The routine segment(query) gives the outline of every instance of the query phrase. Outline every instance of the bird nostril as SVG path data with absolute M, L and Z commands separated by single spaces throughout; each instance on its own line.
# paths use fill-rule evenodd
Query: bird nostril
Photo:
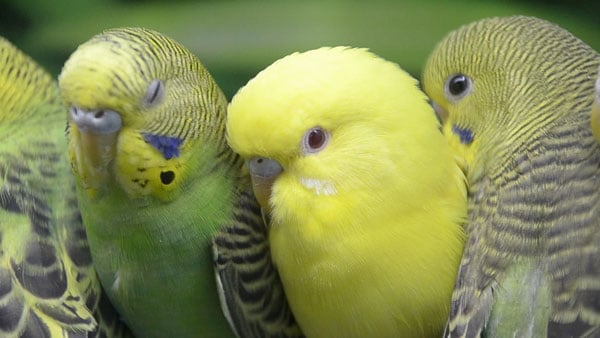
M 264 159 L 260 158 L 258 160 L 257 158 L 257 163 L 260 164 L 264 161 L 262 160 Z
M 96 118 L 102 118 L 104 115 L 104 111 L 102 110 L 100 110 L 98 111 L 94 114 L 95 119 Z

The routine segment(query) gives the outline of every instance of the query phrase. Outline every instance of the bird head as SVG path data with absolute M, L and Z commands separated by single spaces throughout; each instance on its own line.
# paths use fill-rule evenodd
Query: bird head
M 422 181 L 443 181 L 435 161 L 442 161 L 444 157 L 435 158 L 444 146 L 435 115 L 414 79 L 395 64 L 382 59 L 364 49 L 333 47 L 292 54 L 277 61 L 261 72 L 235 95 L 228 108 L 227 135 L 230 146 L 246 159 L 253 181 L 255 193 L 263 208 L 269 211 L 273 224 L 286 224 L 288 220 L 312 214 L 316 218 L 328 218 L 335 223 L 344 223 L 347 216 L 360 214 L 368 219 L 384 203 L 397 203 L 393 211 L 408 210 L 418 204 L 419 196 L 430 189 L 440 188 L 435 184 L 418 184 Z
M 578 94 L 576 89 L 571 92 L 564 91 L 566 87 L 576 88 L 578 79 L 570 75 L 569 68 L 575 73 L 590 59 L 576 62 L 577 58 L 589 51 L 589 47 L 565 30 L 549 22 L 531 17 L 514 16 L 484 19 L 464 26 L 448 34 L 435 48 L 430 55 L 423 72 L 423 88 L 430 97 L 444 124 L 443 129 L 449 142 L 468 168 L 491 166 L 525 150 L 558 119 L 570 111 L 568 105 Z M 481 165 L 474 165 L 473 161 L 482 161 Z
M 190 154 L 200 148 L 209 159 L 225 145 L 225 140 L 219 140 L 219 131 L 224 129 L 226 99 L 209 74 L 191 52 L 160 33 L 140 28 L 111 29 L 94 37 L 79 47 L 67 60 L 59 77 L 59 84 L 62 96 L 69 113 L 68 128 L 71 160 L 75 174 L 89 193 L 94 195 L 115 184 L 133 199 L 151 196 L 168 201 L 181 186 L 191 167 L 198 169 L 192 161 L 197 159 Z

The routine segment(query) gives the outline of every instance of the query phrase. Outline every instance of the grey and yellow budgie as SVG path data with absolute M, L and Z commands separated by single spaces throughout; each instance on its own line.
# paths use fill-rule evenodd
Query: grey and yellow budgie
M 116 314 L 107 301 L 93 267 L 85 232 L 77 206 L 74 183 L 67 154 L 67 142 L 65 134 L 65 112 L 60 101 L 57 84 L 40 66 L 5 39 L 0 37 L 0 298 L 0 337 L 118 337 L 127 335 L 127 331 L 117 319 Z
M 453 295 L 447 333 L 448 337 L 600 337 L 600 148 L 594 138 L 590 126 L 590 113 L 594 99 L 594 84 L 600 63 L 600 55 L 566 30 L 552 23 L 532 17 L 515 16 L 484 19 L 453 31 L 440 42 L 429 57 L 423 72 L 423 86 L 444 118 L 443 132 L 463 162 L 468 176 L 469 202 L 468 240 L 463 255 Z
M 77 183 L 78 200 L 96 268 L 109 297 L 135 334 L 142 337 L 229 337 L 234 335 L 221 309 L 218 290 L 242 291 L 236 278 L 243 274 L 233 259 L 252 260 L 236 245 L 245 241 L 236 234 L 251 234 L 246 229 L 264 230 L 260 212 L 251 192 L 250 182 L 242 161 L 227 145 L 224 131 L 227 100 L 208 72 L 194 55 L 180 44 L 155 31 L 139 28 L 124 28 L 105 31 L 79 46 L 66 62 L 59 77 L 60 90 L 69 112 L 69 151 Z M 216 288 L 212 241 L 219 230 L 223 238 L 215 247 L 219 276 L 223 277 Z M 268 260 L 268 250 L 259 252 Z M 260 295 L 267 296 L 271 290 L 263 290 Z

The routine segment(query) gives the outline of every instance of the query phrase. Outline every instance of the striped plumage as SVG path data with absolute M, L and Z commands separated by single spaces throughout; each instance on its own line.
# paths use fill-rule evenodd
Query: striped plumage
M 276 338 L 286 338 L 303 337 L 301 330 L 298 326 L 287 302 L 279 276 L 273 265 L 268 241 L 268 237 L 259 206 L 252 193 L 250 186 L 246 185 L 247 190 L 242 193 L 239 200 L 239 206 L 234 214 L 234 218 L 237 222 L 230 224 L 217 234 L 214 239 L 214 245 L 215 267 L 217 276 L 219 293 L 224 311 L 237 337 Z
M 104 296 L 93 267 L 85 231 L 82 226 L 67 154 L 67 142 L 64 134 L 65 118 L 56 83 L 43 69 L 4 38 L 0 38 L 0 164 L 0 337 L 115 337 L 128 335 Z
M 248 181 L 242 170 L 242 162 L 227 146 L 223 132 L 227 100 L 212 78 L 194 55 L 182 46 L 161 34 L 147 29 L 126 28 L 106 31 L 80 46 L 68 59 L 59 78 L 61 93 L 71 115 L 69 141 L 71 158 L 77 179 L 78 195 L 93 257 L 101 280 L 110 298 L 136 335 L 143 337 L 225 337 L 233 335 L 221 310 L 214 275 L 211 242 L 212 236 L 221 226 L 237 226 L 246 220 L 233 216 L 248 206 L 240 200 L 244 181 Z
M 464 159 L 469 183 L 469 239 L 465 248 L 454 292 L 447 334 L 451 337 L 477 337 L 483 332 L 486 337 L 539 337 L 543 336 L 594 337 L 600 335 L 600 170 L 600 148 L 592 137 L 589 114 L 594 97 L 594 80 L 600 64 L 600 55 L 564 29 L 543 20 L 521 16 L 480 20 L 454 31 L 441 41 L 430 56 L 423 73 L 423 86 L 444 116 L 444 132 L 457 153 Z

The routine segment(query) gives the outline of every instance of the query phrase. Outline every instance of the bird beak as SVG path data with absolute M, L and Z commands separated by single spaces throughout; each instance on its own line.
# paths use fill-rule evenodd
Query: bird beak
M 273 183 L 283 170 L 282 166 L 276 161 L 272 159 L 261 157 L 253 157 L 247 163 L 251 178 L 254 195 L 266 215 L 267 218 L 270 217 L 271 211 L 271 206 L 269 202 L 271 196 Z
M 466 157 L 465 158 L 464 146 L 460 144 L 456 144 L 455 139 L 456 138 L 452 138 L 453 142 L 450 142 L 453 147 L 455 151 L 460 149 L 460 156 L 456 155 L 454 157 L 455 162 L 466 177 L 469 169 L 469 164 Z M 442 124 L 442 128 L 443 130 L 448 118 L 448 112 L 434 101 L 431 101 L 431 104 L 438 117 Z M 449 133 L 448 129 L 443 133 Z
M 69 111 L 70 115 L 71 125 L 77 128 L 70 128 L 70 138 L 79 138 L 78 142 L 71 142 L 73 155 L 72 153 L 73 166 L 76 173 L 81 179 L 86 189 L 96 191 L 105 185 L 109 177 L 109 165 L 115 157 L 116 144 L 118 133 L 122 126 L 122 120 L 119 114 L 110 110 L 91 110 L 87 111 L 72 105 Z
M 440 106 L 435 102 L 432 101 L 432 106 L 438 117 L 443 124 L 446 120 L 448 116 L 448 115 L 447 111 Z

